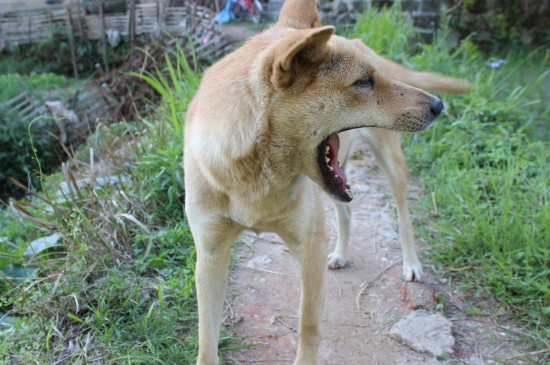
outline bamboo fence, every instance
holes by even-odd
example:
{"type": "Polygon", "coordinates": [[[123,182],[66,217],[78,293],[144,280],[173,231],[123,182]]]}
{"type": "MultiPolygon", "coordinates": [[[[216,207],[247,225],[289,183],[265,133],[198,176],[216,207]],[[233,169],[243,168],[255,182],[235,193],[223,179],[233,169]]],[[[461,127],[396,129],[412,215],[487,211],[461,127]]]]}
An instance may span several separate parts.
{"type": "MultiPolygon", "coordinates": [[[[136,36],[147,34],[159,36],[169,33],[174,38],[162,40],[166,46],[174,48],[176,43],[192,59],[206,60],[219,57],[232,47],[223,36],[219,24],[215,22],[215,12],[209,8],[188,2],[179,7],[169,7],[161,0],[154,2],[139,4],[131,0],[126,13],[104,14],[102,1],[100,2],[98,14],[87,14],[85,7],[78,3],[62,7],[52,7],[19,11],[0,11],[0,47],[11,44],[28,44],[41,42],[45,40],[69,40],[75,77],[78,78],[75,50],[75,41],[84,39],[101,40],[101,52],[103,56],[103,66],[108,72],[106,34],[111,30],[118,31],[121,36],[128,36],[132,47],[136,36]]],[[[90,83],[79,90],[80,94],[67,101],[78,115],[80,123],[68,126],[69,143],[75,143],[90,131],[94,130],[97,123],[112,117],[113,111],[123,108],[126,95],[118,95],[108,88],[90,83]]],[[[39,105],[25,92],[0,105],[0,121],[9,120],[12,116],[22,120],[30,120],[41,115],[49,115],[44,105],[39,105]]],[[[116,70],[105,75],[115,85],[114,75],[120,75],[116,70]]],[[[144,68],[147,63],[146,57],[142,61],[144,68]]],[[[134,65],[130,59],[126,64],[134,65]]]]}
{"type": "MultiPolygon", "coordinates": [[[[118,102],[109,90],[92,84],[87,84],[79,89],[75,95],[70,100],[74,106],[74,110],[78,117],[78,123],[67,123],[66,130],[68,136],[67,145],[76,145],[85,140],[87,135],[96,128],[97,124],[103,122],[108,123],[112,122],[110,116],[118,102]]],[[[45,133],[52,133],[56,136],[59,132],[55,127],[51,130],[47,128],[44,129],[45,125],[56,126],[52,123],[47,123],[50,118],[50,114],[45,105],[37,103],[37,101],[25,91],[15,97],[0,105],[0,120],[11,120],[14,118],[25,121],[28,123],[38,117],[44,116],[49,118],[39,120],[36,129],[41,130],[45,133]]],[[[0,130],[2,126],[0,123],[0,130]]]]}
{"type": "Polygon", "coordinates": [[[119,32],[121,36],[128,36],[132,39],[138,35],[167,32],[177,36],[185,33],[198,25],[208,28],[213,28],[217,25],[214,22],[215,14],[211,9],[189,2],[180,7],[169,7],[161,0],[155,2],[138,4],[131,1],[125,13],[103,14],[103,5],[101,1],[99,14],[87,14],[85,7],[77,2],[64,7],[49,7],[16,11],[0,11],[0,48],[14,43],[23,44],[38,43],[52,38],[57,39],[68,39],[72,37],[79,39],[90,39],[94,40],[103,39],[107,31],[111,29],[119,32]]]}

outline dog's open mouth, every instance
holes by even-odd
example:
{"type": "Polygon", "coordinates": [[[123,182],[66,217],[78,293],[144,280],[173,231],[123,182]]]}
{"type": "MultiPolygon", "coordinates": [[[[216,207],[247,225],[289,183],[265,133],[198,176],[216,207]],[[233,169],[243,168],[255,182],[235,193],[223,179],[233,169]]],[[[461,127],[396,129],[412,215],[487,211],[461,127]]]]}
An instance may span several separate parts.
{"type": "Polygon", "coordinates": [[[327,190],[336,198],[344,202],[349,202],[353,199],[351,190],[347,182],[347,178],[344,171],[341,167],[338,160],[338,153],[340,145],[340,140],[338,134],[335,133],[323,141],[318,148],[318,162],[327,190]]]}

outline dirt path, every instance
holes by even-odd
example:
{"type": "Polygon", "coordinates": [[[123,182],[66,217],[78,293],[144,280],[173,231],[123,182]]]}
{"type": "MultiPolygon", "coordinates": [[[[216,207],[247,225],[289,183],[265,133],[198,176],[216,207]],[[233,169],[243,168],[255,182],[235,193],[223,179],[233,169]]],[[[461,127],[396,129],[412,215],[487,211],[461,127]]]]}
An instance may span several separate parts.
{"type": "MultiPolygon", "coordinates": [[[[457,363],[480,364],[519,364],[521,351],[514,346],[515,334],[502,326],[497,326],[488,316],[468,315],[469,307],[458,292],[454,291],[445,283],[445,279],[437,280],[422,255],[427,246],[419,245],[425,273],[422,284],[406,284],[401,277],[401,254],[398,240],[394,206],[382,173],[375,167],[373,157],[358,142],[356,149],[362,158],[350,161],[348,179],[356,182],[352,187],[355,197],[352,203],[352,235],[349,256],[351,263],[343,269],[328,272],[327,279],[328,289],[322,325],[322,343],[319,356],[319,364],[351,365],[364,364],[436,364],[457,363]],[[450,320],[455,341],[454,352],[439,359],[431,355],[415,351],[389,336],[390,329],[401,317],[418,306],[426,308],[415,311],[435,311],[450,320]]],[[[230,278],[225,316],[225,322],[236,330],[235,334],[243,339],[243,344],[255,346],[224,353],[224,364],[292,364],[298,343],[297,331],[300,290],[298,266],[286,247],[276,235],[267,234],[257,237],[251,232],[243,237],[243,243],[234,252],[235,269],[230,278]]],[[[337,235],[335,212],[327,196],[325,204],[330,241],[329,248],[333,248],[337,235]]],[[[418,188],[411,183],[409,195],[413,207],[418,188]]]]}

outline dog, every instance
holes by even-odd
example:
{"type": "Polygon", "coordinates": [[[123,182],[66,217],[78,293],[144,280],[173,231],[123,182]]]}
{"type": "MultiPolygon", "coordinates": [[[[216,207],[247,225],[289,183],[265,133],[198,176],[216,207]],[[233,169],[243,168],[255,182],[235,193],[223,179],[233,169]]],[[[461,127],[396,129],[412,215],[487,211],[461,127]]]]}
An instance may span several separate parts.
{"type": "MultiPolygon", "coordinates": [[[[398,217],[398,231],[402,249],[403,261],[403,276],[406,281],[421,280],[422,270],[420,262],[417,256],[414,241],[414,234],[407,202],[407,167],[401,147],[398,132],[391,130],[379,128],[366,128],[361,131],[367,144],[374,155],[375,159],[387,178],[391,192],[396,202],[398,217]]],[[[358,39],[351,40],[360,50],[371,58],[376,66],[377,71],[390,78],[424,90],[457,94],[469,93],[473,85],[468,81],[433,73],[412,71],[394,62],[380,56],[358,39]]],[[[336,269],[344,267],[346,263],[349,238],[351,211],[350,207],[343,202],[335,201],[339,231],[337,243],[334,250],[329,256],[328,266],[332,269],[336,269]]],[[[343,156],[341,165],[344,170],[346,165],[353,141],[357,138],[358,130],[351,130],[340,133],[340,150],[339,155],[343,156]]]]}
{"type": "Polygon", "coordinates": [[[352,193],[345,174],[339,163],[340,133],[362,127],[414,132],[427,128],[444,107],[439,99],[419,89],[389,78],[377,69],[377,59],[362,50],[356,42],[334,35],[334,26],[322,26],[317,11],[315,0],[286,0],[276,25],[250,39],[242,46],[206,70],[198,90],[187,111],[184,131],[185,209],[197,252],[196,273],[199,325],[198,365],[218,364],[218,348],[219,332],[228,275],[231,244],[242,230],[275,232],[282,238],[299,263],[301,275],[301,293],[298,349],[295,365],[315,365],[320,341],[320,323],[324,302],[328,251],[322,194],[326,193],[338,202],[352,201],[352,193]]]}

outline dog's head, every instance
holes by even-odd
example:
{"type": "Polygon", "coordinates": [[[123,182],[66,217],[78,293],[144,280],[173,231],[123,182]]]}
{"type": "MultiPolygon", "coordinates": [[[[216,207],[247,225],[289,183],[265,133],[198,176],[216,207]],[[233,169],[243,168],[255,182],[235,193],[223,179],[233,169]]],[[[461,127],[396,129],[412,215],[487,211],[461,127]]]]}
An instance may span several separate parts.
{"type": "Polygon", "coordinates": [[[333,35],[334,28],[330,26],[321,27],[314,0],[287,0],[275,28],[292,28],[263,59],[262,72],[264,81],[271,86],[270,109],[269,119],[275,134],[291,141],[299,136],[296,153],[304,161],[303,172],[338,200],[351,201],[352,197],[345,175],[338,162],[339,132],[360,127],[378,127],[401,131],[415,132],[426,129],[444,107],[439,99],[420,90],[386,77],[378,72],[372,59],[347,39],[333,35]]]}
{"type": "Polygon", "coordinates": [[[442,103],[438,99],[420,90],[390,79],[377,71],[376,62],[351,41],[334,35],[334,27],[321,25],[314,0],[287,0],[275,26],[252,38],[241,47],[204,72],[200,87],[186,115],[186,154],[188,160],[197,159],[196,169],[211,185],[224,192],[238,192],[248,199],[262,199],[270,192],[279,196],[292,195],[297,189],[297,176],[306,175],[337,199],[349,202],[352,198],[345,174],[338,162],[339,132],[360,127],[378,127],[402,131],[418,131],[427,127],[442,109],[442,103]]]}

